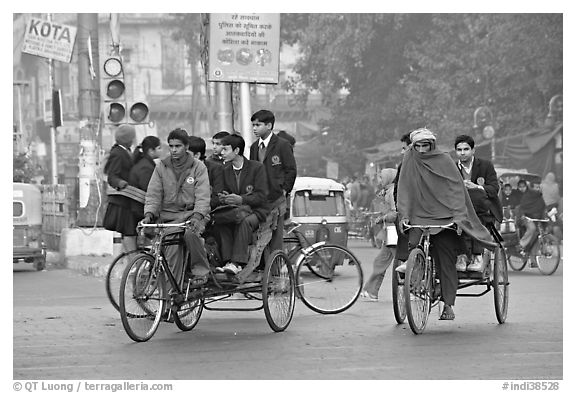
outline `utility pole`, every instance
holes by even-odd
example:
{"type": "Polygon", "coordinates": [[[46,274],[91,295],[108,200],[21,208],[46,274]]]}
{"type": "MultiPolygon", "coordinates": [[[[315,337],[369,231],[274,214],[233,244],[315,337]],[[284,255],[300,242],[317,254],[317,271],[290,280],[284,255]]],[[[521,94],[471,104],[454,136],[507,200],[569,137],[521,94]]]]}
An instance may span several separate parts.
{"type": "Polygon", "coordinates": [[[78,64],[80,149],[78,166],[79,190],[78,199],[79,203],[76,224],[80,226],[100,226],[103,216],[104,208],[102,199],[103,191],[99,190],[101,186],[98,176],[99,154],[101,144],[100,105],[100,85],[98,35],[98,13],[81,13],[77,15],[78,29],[78,64]]]}
{"type": "Polygon", "coordinates": [[[219,129],[215,132],[226,131],[233,134],[234,129],[233,125],[232,106],[232,92],[231,94],[232,84],[229,82],[215,82],[217,87],[217,98],[218,106],[217,110],[218,128],[219,129]]]}
{"type": "MultiPolygon", "coordinates": [[[[251,117],[251,107],[250,90],[250,86],[248,82],[241,82],[240,85],[241,116],[241,132],[246,144],[248,147],[251,145],[253,138],[252,127],[250,119],[251,117]]],[[[250,150],[249,148],[245,150],[244,155],[249,158],[250,150]]]]}

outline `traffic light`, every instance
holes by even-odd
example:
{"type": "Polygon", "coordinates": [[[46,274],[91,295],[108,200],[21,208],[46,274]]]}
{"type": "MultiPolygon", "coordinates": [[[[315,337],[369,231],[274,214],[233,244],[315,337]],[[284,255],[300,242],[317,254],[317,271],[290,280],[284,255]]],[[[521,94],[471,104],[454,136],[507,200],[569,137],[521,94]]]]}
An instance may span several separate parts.
{"type": "Polygon", "coordinates": [[[142,102],[137,102],[129,106],[126,91],[125,77],[123,64],[120,57],[110,57],[103,63],[104,77],[104,101],[106,122],[117,125],[125,123],[136,125],[139,124],[146,124],[150,121],[148,119],[149,111],[148,106],[142,102]]]}

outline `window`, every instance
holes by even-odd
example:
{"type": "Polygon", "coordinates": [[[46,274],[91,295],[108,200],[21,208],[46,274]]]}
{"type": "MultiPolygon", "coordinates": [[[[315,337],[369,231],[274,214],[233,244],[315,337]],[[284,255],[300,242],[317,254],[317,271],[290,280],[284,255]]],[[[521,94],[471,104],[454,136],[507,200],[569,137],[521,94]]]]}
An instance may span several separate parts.
{"type": "Polygon", "coordinates": [[[293,217],[318,216],[346,216],[344,197],[342,192],[331,191],[325,194],[316,194],[309,191],[298,191],[295,195],[293,207],[293,217]]]}
{"type": "Polygon", "coordinates": [[[184,88],[184,59],[183,54],[185,51],[182,44],[173,40],[171,37],[162,37],[162,45],[161,49],[162,55],[162,62],[161,66],[162,72],[162,89],[173,89],[178,90],[184,88]]]}
{"type": "Polygon", "coordinates": [[[17,201],[13,201],[13,217],[19,217],[23,216],[24,211],[24,207],[22,202],[17,201]]]}

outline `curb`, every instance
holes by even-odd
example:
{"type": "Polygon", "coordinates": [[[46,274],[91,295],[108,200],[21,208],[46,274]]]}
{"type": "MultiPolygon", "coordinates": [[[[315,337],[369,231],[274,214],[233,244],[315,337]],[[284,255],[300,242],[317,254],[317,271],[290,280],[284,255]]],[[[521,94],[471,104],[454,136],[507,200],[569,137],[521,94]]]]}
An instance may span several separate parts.
{"type": "Polygon", "coordinates": [[[114,256],[110,255],[99,256],[89,255],[85,255],[65,257],[58,252],[48,251],[46,259],[48,268],[57,269],[69,269],[77,271],[84,275],[101,278],[105,278],[109,266],[114,259],[114,256]]]}

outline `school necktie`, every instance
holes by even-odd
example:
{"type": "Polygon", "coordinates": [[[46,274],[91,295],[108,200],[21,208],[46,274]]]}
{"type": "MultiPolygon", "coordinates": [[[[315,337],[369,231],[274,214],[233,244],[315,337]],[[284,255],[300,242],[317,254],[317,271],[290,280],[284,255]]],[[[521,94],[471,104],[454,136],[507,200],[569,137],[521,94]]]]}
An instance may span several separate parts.
{"type": "Polygon", "coordinates": [[[266,154],[266,148],[263,142],[261,142],[260,145],[259,149],[258,156],[260,162],[263,162],[266,154]]]}

